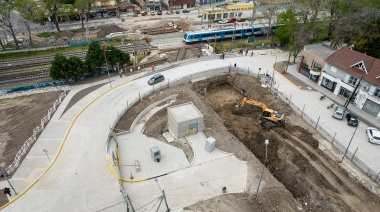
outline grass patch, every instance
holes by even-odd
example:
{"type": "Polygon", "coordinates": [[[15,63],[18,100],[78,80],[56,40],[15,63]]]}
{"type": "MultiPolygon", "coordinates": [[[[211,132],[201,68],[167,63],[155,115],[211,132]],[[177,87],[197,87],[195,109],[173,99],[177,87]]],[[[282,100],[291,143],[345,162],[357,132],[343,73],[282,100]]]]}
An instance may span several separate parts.
{"type": "Polygon", "coordinates": [[[61,53],[63,54],[68,53],[74,52],[87,51],[88,49],[88,45],[84,45],[86,46],[65,47],[54,48],[50,49],[33,51],[17,52],[12,52],[1,54],[1,60],[8,60],[24,58],[53,55],[61,53]]]}
{"type": "Polygon", "coordinates": [[[55,32],[43,32],[41,33],[40,33],[36,35],[38,37],[45,38],[58,34],[55,32]]]}
{"type": "Polygon", "coordinates": [[[234,41],[236,42],[229,41],[225,41],[214,43],[211,44],[215,50],[216,53],[234,51],[233,49],[237,50],[241,48],[255,49],[257,46],[261,46],[263,43],[266,44],[270,44],[272,40],[268,39],[263,39],[265,40],[259,40],[252,43],[247,43],[247,41],[246,40],[242,41],[234,41]]]}
{"type": "Polygon", "coordinates": [[[0,99],[0,104],[3,104],[8,102],[21,100],[30,96],[31,95],[26,95],[24,96],[20,96],[12,98],[2,99],[0,99]]]}
{"type": "Polygon", "coordinates": [[[137,57],[138,63],[139,63],[149,55],[138,55],[137,57]]]}

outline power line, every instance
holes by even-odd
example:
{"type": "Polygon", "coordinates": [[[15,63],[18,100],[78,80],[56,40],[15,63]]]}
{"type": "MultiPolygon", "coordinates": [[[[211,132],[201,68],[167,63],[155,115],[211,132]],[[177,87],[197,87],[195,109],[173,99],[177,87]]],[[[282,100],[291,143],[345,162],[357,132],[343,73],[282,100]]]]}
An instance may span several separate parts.
{"type": "Polygon", "coordinates": [[[148,205],[154,201],[159,199],[159,197],[158,197],[154,199],[148,203],[144,205],[137,209],[134,210],[136,211],[148,205]]]}

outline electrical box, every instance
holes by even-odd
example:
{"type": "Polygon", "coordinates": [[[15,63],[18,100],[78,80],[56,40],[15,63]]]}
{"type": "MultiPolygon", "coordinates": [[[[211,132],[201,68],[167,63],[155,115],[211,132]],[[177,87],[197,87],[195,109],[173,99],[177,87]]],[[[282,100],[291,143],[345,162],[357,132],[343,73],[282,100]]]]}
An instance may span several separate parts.
{"type": "Polygon", "coordinates": [[[161,156],[160,149],[156,146],[150,148],[151,156],[153,160],[153,161],[158,162],[160,162],[161,158],[161,156]]]}
{"type": "Polygon", "coordinates": [[[208,152],[212,152],[215,148],[215,142],[216,142],[214,138],[212,137],[210,137],[206,139],[205,148],[208,152]]]}

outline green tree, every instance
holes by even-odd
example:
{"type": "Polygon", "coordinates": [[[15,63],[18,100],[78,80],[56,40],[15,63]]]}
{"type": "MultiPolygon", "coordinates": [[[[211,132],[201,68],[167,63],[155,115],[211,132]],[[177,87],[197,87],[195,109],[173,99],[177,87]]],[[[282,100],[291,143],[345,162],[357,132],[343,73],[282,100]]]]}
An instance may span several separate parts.
{"type": "Polygon", "coordinates": [[[363,27],[363,29],[368,29],[366,30],[360,30],[358,38],[353,41],[354,47],[355,50],[369,55],[376,58],[380,58],[380,18],[375,21],[366,23],[363,27]]]}
{"type": "Polygon", "coordinates": [[[48,12],[49,15],[51,19],[55,25],[56,28],[59,33],[60,31],[60,30],[57,18],[58,10],[61,3],[61,0],[41,0],[45,8],[48,12]]]}
{"type": "Polygon", "coordinates": [[[84,64],[79,57],[72,56],[67,60],[69,68],[67,71],[69,72],[69,78],[79,78],[83,76],[86,72],[85,66],[84,64]]]}
{"type": "Polygon", "coordinates": [[[105,61],[104,54],[99,43],[97,42],[91,41],[89,45],[88,51],[86,56],[85,61],[86,64],[88,69],[88,73],[96,73],[101,71],[101,68],[105,61]]]}
{"type": "Polygon", "coordinates": [[[82,76],[86,73],[85,65],[84,64],[80,59],[80,58],[73,56],[68,59],[62,54],[55,55],[55,56],[50,69],[50,77],[51,77],[55,80],[60,80],[62,79],[67,80],[73,78],[78,78],[82,76]]]}
{"type": "Polygon", "coordinates": [[[31,23],[35,23],[38,22],[39,18],[39,9],[35,1],[33,0],[16,0],[15,3],[15,8],[23,19],[23,23],[24,23],[28,31],[29,39],[29,45],[32,46],[33,46],[32,38],[31,33],[31,23]]]}
{"type": "Polygon", "coordinates": [[[108,45],[106,54],[107,56],[107,60],[112,67],[113,69],[114,67],[114,66],[118,64],[122,67],[124,64],[128,64],[130,61],[130,57],[129,53],[124,52],[121,50],[113,46],[109,46],[108,45]]]}
{"type": "Polygon", "coordinates": [[[14,20],[11,19],[11,12],[14,8],[14,1],[12,0],[5,0],[1,2],[0,3],[0,27],[7,30],[10,33],[14,40],[17,49],[19,46],[18,41],[16,37],[16,34],[14,30],[14,20]]]}
{"type": "Polygon", "coordinates": [[[67,69],[68,71],[68,61],[66,57],[62,54],[56,54],[53,61],[51,62],[50,73],[50,77],[54,80],[68,79],[66,72],[67,69]]]}
{"type": "Polygon", "coordinates": [[[88,11],[86,11],[88,8],[88,1],[84,0],[79,0],[81,1],[76,0],[78,1],[75,1],[74,6],[78,11],[79,12],[82,26],[82,29],[84,29],[84,19],[83,21],[84,14],[88,11]]]}
{"type": "Polygon", "coordinates": [[[275,32],[277,42],[279,42],[281,46],[287,45],[291,43],[294,35],[295,35],[298,26],[299,26],[295,11],[293,8],[288,8],[287,10],[283,12],[278,15],[278,22],[277,22],[280,26],[275,32]]]}

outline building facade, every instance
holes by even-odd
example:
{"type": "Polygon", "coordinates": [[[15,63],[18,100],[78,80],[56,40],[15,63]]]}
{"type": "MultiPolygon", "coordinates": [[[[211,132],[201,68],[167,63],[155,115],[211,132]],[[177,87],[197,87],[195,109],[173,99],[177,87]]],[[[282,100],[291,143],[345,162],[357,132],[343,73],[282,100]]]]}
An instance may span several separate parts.
{"type": "Polygon", "coordinates": [[[337,51],[336,49],[326,45],[321,44],[317,44],[315,45],[309,45],[305,46],[303,51],[302,54],[301,61],[298,68],[298,72],[307,77],[312,81],[316,83],[318,83],[319,82],[322,71],[325,64],[325,60],[331,55],[337,51]]]}
{"type": "Polygon", "coordinates": [[[324,87],[335,94],[344,98],[348,99],[354,90],[357,85],[358,88],[351,101],[358,107],[370,114],[380,119],[380,60],[347,48],[341,48],[326,59],[318,84],[324,87]]]}

